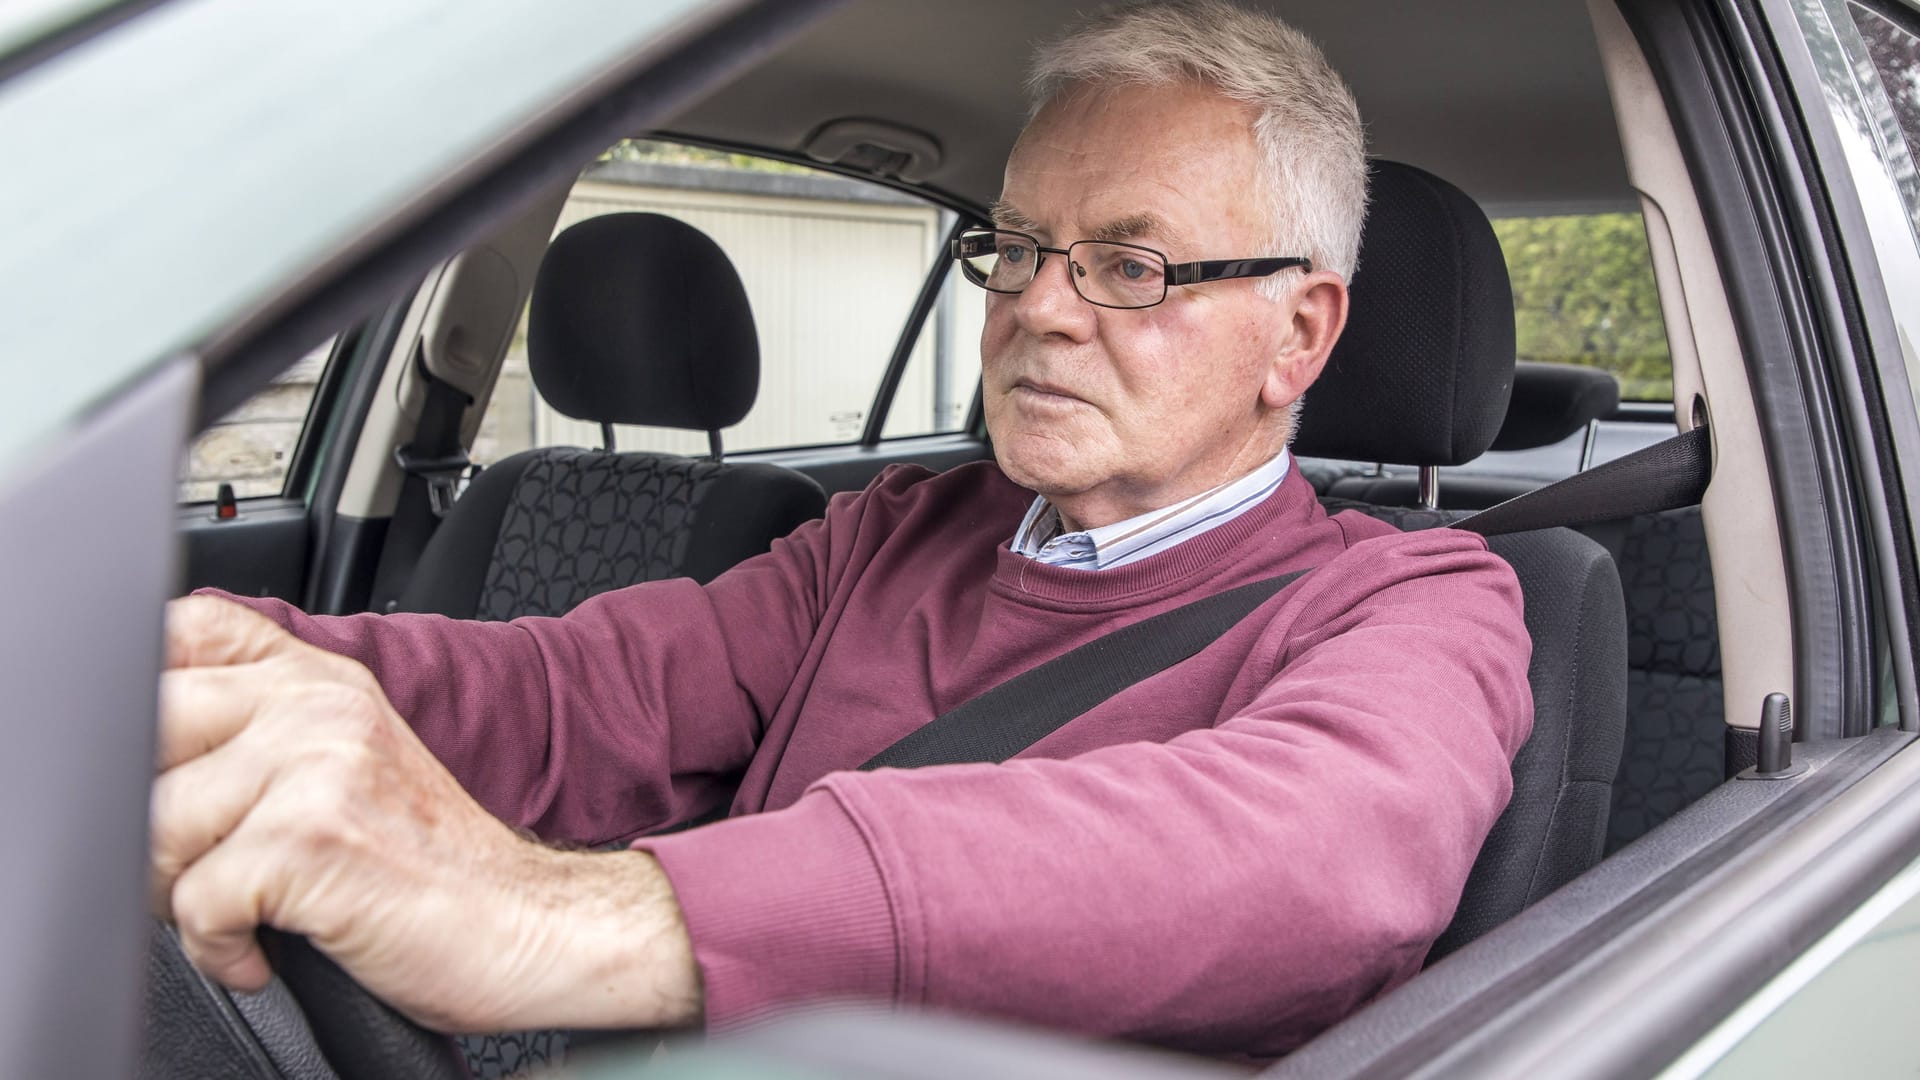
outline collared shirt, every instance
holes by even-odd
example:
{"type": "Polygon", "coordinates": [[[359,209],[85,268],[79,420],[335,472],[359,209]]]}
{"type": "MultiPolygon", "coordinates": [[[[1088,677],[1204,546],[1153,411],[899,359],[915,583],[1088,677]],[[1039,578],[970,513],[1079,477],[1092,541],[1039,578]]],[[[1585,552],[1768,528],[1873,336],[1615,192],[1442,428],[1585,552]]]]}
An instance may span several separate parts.
{"type": "Polygon", "coordinates": [[[1010,549],[1046,564],[1088,570],[1110,569],[1143,559],[1235,519],[1273,493],[1282,483],[1290,466],[1290,453],[1283,449],[1275,458],[1249,474],[1178,503],[1099,528],[1062,534],[1059,512],[1044,496],[1037,496],[1017,530],[1010,549]]]}

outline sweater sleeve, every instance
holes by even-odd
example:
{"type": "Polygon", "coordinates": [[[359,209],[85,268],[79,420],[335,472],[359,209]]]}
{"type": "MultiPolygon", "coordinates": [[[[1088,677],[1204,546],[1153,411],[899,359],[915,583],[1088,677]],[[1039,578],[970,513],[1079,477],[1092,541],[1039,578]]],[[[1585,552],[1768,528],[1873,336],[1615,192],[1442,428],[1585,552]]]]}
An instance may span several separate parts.
{"type": "Polygon", "coordinates": [[[1262,609],[1271,618],[1254,653],[1277,673],[1242,710],[1215,723],[1213,703],[1160,703],[1206,713],[1195,729],[1165,743],[1120,744],[1066,759],[830,774],[787,809],[640,843],[661,858],[682,904],[705,980],[709,1024],[726,1028],[797,1002],[837,997],[946,1008],[1205,1051],[1280,1054],[1413,973],[1450,918],[1479,847],[1511,792],[1510,762],[1531,728],[1527,638],[1513,572],[1477,542],[1456,535],[1362,543],[1262,609]]]}
{"type": "Polygon", "coordinates": [[[368,665],[398,712],[470,793],[500,819],[549,839],[593,845],[690,820],[721,804],[748,761],[814,634],[830,563],[827,525],[816,520],[702,588],[686,578],[648,583],[596,596],[562,617],[481,623],[420,614],[310,616],[279,600],[228,597],[274,619],[300,639],[368,665]]]}

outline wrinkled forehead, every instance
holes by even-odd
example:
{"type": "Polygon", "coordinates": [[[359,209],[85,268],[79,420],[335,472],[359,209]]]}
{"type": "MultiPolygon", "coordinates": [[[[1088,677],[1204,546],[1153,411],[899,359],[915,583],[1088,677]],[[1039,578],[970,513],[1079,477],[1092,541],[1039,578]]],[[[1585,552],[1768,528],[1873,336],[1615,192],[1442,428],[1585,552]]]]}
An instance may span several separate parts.
{"type": "MultiPolygon", "coordinates": [[[[1196,82],[1155,85],[1089,83],[1068,87],[1041,108],[1019,137],[1007,164],[1001,198],[995,208],[996,223],[1056,240],[1095,239],[1156,240],[1188,248],[1240,248],[1267,233],[1259,172],[1261,161],[1253,131],[1254,110],[1196,82]]],[[[1223,254],[1206,250],[1191,257],[1223,254]]]]}

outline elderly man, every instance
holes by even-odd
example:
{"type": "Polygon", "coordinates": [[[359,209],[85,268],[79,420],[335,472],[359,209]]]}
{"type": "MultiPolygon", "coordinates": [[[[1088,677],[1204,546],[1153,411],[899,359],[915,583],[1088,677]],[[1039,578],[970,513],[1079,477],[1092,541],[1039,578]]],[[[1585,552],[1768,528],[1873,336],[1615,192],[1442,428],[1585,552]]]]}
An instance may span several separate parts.
{"type": "Polygon", "coordinates": [[[945,1007],[1219,1053],[1279,1054],[1413,973],[1450,916],[1480,843],[1508,798],[1510,760],[1530,730],[1526,639],[1514,576],[1475,536],[1446,530],[1403,535],[1362,516],[1326,517],[1285,450],[1299,404],[1342,328],[1365,198],[1361,127],[1351,96],[1311,43],[1280,23],[1205,0],[1104,15],[1040,54],[1035,113],[1010,158],[994,225],[957,242],[965,273],[986,289],[983,394],[997,460],[937,475],[900,467],[713,583],[658,582],[600,596],[565,617],[483,625],[419,616],[310,618],[278,602],[192,597],[171,610],[153,846],[155,898],[198,965],[232,987],[257,987],[270,976],[252,933],[262,923],[306,934],[372,991],[438,1028],[729,1026],[796,1003],[847,1000],[945,1007]],[[943,712],[1089,640],[1205,595],[1312,567],[1194,658],[1123,690],[1005,763],[849,772],[943,712]],[[540,845],[514,828],[575,846],[633,840],[632,850],[595,854],[540,845]],[[723,806],[737,776],[729,821],[662,835],[723,806]]]}

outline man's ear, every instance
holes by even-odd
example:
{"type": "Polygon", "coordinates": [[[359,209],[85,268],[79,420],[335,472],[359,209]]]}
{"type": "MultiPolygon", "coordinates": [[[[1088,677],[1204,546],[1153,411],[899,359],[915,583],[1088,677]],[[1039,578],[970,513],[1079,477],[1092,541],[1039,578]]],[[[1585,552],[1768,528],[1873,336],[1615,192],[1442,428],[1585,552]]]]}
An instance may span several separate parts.
{"type": "Polygon", "coordinates": [[[1329,271],[1316,271],[1301,278],[1292,288],[1292,314],[1288,334],[1275,356],[1262,391],[1262,403],[1275,410],[1284,408],[1301,396],[1318,377],[1345,323],[1348,309],[1348,291],[1344,279],[1329,271]]]}

